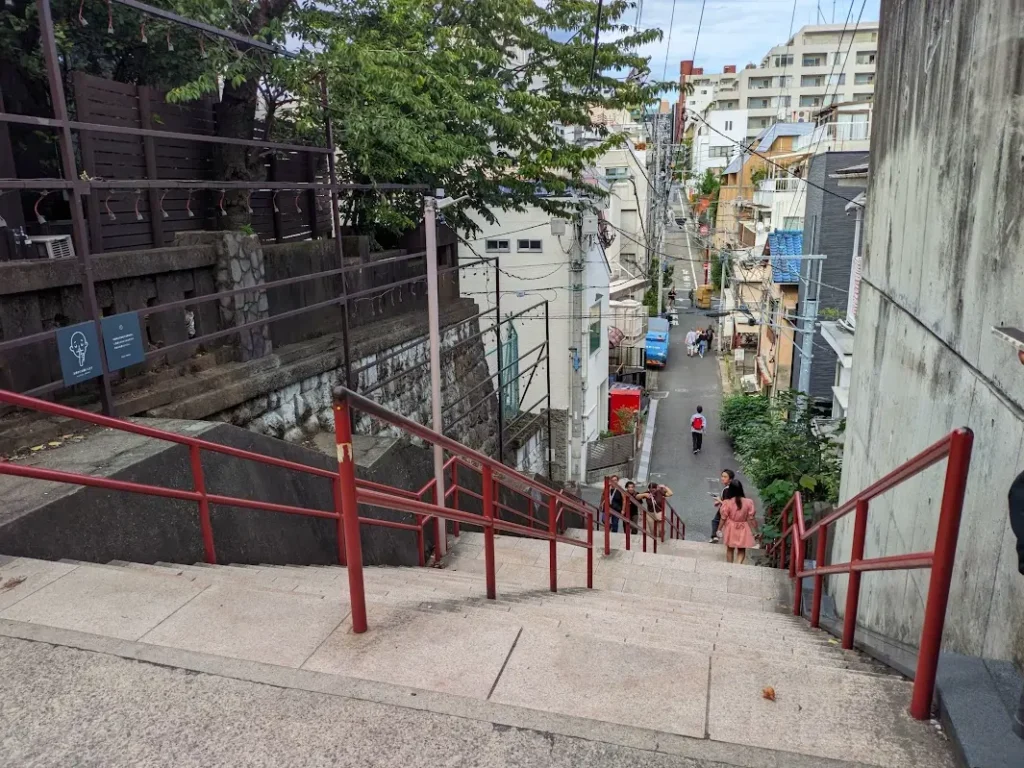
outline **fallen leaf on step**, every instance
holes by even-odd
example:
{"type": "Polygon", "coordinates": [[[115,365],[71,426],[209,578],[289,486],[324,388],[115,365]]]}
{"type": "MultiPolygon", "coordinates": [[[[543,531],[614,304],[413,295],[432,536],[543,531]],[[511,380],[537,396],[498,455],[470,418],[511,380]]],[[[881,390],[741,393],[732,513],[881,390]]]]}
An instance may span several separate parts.
{"type": "Polygon", "coordinates": [[[60,437],[64,440],[67,440],[73,437],[73,435],[71,434],[65,434],[67,435],[63,435],[60,437]]]}
{"type": "Polygon", "coordinates": [[[772,701],[776,701],[776,695],[774,687],[767,687],[763,689],[762,694],[763,698],[772,701]]]}
{"type": "Polygon", "coordinates": [[[47,444],[47,445],[54,448],[59,447],[63,445],[63,443],[58,441],[52,441],[47,444]]]}
{"type": "Polygon", "coordinates": [[[39,445],[30,448],[31,453],[32,452],[38,452],[43,450],[45,446],[41,445],[39,445]]]}
{"type": "Polygon", "coordinates": [[[25,576],[9,578],[8,580],[0,585],[0,592],[8,591],[26,581],[27,577],[25,576]]]}
{"type": "Polygon", "coordinates": [[[839,641],[833,638],[832,638],[827,641],[831,645],[838,645],[839,641]]]}

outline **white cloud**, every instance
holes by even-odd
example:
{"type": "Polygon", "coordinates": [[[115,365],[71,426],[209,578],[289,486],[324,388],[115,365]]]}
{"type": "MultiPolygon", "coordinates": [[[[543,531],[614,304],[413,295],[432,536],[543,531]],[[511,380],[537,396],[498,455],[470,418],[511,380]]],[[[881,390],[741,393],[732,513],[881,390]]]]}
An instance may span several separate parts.
{"type": "MultiPolygon", "coordinates": [[[[802,26],[818,23],[833,23],[833,0],[796,0],[796,13],[793,17],[794,0],[706,0],[694,65],[704,68],[705,72],[721,72],[724,65],[735,64],[740,69],[749,63],[758,64],[771,47],[785,43],[789,36],[791,17],[794,33],[802,26]]],[[[693,58],[695,40],[701,11],[701,0],[676,0],[674,21],[669,39],[669,31],[673,0],[644,0],[640,25],[646,28],[660,28],[664,34],[662,41],[645,47],[640,53],[651,57],[651,76],[661,79],[663,70],[667,80],[677,80],[680,61],[693,58]]],[[[850,25],[855,22],[863,0],[835,0],[835,23],[842,25],[850,13],[850,25]]],[[[876,21],[879,17],[879,0],[867,0],[861,22],[876,21]]],[[[622,21],[632,24],[635,19],[635,11],[628,11],[622,21]]]]}

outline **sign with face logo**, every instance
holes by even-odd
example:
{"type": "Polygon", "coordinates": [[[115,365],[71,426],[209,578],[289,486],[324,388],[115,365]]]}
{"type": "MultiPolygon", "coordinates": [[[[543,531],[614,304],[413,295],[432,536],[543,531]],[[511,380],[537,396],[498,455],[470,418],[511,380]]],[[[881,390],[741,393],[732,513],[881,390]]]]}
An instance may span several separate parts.
{"type": "Polygon", "coordinates": [[[62,374],[65,385],[70,386],[102,375],[102,367],[98,336],[95,325],[92,321],[57,329],[56,336],[62,374]]]}

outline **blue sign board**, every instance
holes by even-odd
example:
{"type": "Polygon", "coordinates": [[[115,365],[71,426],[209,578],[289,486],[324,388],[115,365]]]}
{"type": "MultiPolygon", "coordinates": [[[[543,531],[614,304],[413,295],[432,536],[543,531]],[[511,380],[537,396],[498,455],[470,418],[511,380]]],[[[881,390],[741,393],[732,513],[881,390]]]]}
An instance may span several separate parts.
{"type": "Polygon", "coordinates": [[[140,322],[136,311],[102,318],[101,327],[108,368],[112,371],[119,370],[145,361],[145,352],[142,342],[140,322]]]}
{"type": "Polygon", "coordinates": [[[56,337],[63,379],[65,384],[69,386],[101,376],[102,372],[101,356],[96,326],[92,321],[56,329],[56,337]]]}

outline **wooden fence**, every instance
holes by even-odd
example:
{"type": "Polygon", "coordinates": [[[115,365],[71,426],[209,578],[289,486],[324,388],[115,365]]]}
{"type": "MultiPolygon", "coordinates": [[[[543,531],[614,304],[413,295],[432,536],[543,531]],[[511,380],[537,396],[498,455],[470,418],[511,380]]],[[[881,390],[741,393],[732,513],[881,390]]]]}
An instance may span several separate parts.
{"type": "MultiPolygon", "coordinates": [[[[87,219],[92,253],[173,245],[175,232],[219,228],[220,196],[216,191],[176,189],[98,191],[87,198],[87,219]]],[[[215,136],[216,114],[214,99],[181,104],[167,103],[164,92],[153,87],[125,84],[77,72],[71,77],[77,119],[84,122],[215,136]]],[[[89,176],[106,179],[214,180],[214,144],[194,141],[83,132],[79,134],[83,168],[89,176]]],[[[262,240],[280,242],[322,236],[330,231],[329,198],[312,190],[298,191],[256,191],[250,196],[251,224],[262,240]]],[[[322,156],[299,152],[268,152],[262,156],[266,181],[323,181],[322,156]]]]}

